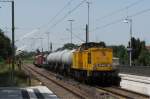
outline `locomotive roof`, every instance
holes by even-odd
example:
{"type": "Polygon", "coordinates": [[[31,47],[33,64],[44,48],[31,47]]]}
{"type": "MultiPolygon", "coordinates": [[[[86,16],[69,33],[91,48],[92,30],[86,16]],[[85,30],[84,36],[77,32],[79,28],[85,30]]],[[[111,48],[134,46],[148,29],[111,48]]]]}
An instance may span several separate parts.
{"type": "Polygon", "coordinates": [[[84,43],[79,47],[85,49],[95,47],[103,47],[100,43],[92,42],[87,42],[89,43],[84,43]]]}

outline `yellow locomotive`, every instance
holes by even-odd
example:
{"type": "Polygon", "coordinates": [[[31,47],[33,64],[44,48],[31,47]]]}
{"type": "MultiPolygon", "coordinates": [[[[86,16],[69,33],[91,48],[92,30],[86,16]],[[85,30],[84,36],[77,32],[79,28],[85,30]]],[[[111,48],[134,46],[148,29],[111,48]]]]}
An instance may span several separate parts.
{"type": "Polygon", "coordinates": [[[113,54],[112,49],[108,48],[102,48],[99,43],[94,43],[90,42],[92,43],[85,43],[80,46],[74,53],[73,51],[73,62],[71,67],[73,74],[73,76],[79,80],[84,81],[90,82],[93,83],[100,83],[106,85],[110,84],[119,85],[120,81],[120,77],[118,76],[118,72],[115,70],[113,70],[112,62],[113,54]]]}

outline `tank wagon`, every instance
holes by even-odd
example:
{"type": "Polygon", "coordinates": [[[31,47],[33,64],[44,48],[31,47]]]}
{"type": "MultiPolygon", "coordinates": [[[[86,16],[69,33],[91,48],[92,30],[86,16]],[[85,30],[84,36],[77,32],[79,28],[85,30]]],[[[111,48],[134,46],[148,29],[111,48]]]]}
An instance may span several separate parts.
{"type": "Polygon", "coordinates": [[[120,83],[120,78],[118,75],[118,71],[115,69],[113,69],[112,62],[113,55],[112,50],[113,49],[107,48],[103,48],[98,44],[100,43],[96,43],[90,42],[92,43],[85,43],[81,45],[78,49],[74,50],[67,50],[59,51],[51,53],[47,56],[48,67],[49,69],[54,71],[63,75],[68,75],[80,81],[86,82],[91,84],[92,83],[100,84],[105,85],[119,85],[120,83]]]}

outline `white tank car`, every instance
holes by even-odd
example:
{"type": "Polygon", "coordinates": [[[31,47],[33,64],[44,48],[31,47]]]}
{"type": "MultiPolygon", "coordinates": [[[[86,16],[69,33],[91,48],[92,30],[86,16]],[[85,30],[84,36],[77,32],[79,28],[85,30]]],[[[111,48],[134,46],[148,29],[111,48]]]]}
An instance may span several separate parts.
{"type": "Polygon", "coordinates": [[[72,58],[73,52],[76,50],[64,50],[55,52],[49,54],[47,58],[48,63],[52,64],[50,63],[56,63],[70,65],[72,62],[72,58]]]}
{"type": "Polygon", "coordinates": [[[59,51],[59,54],[58,52],[56,56],[57,58],[56,62],[61,63],[62,63],[62,58],[63,54],[64,54],[69,50],[62,50],[64,51],[59,51]]]}
{"type": "Polygon", "coordinates": [[[62,63],[67,65],[71,65],[72,63],[73,52],[76,50],[69,50],[63,54],[62,57],[62,63]]]}
{"type": "Polygon", "coordinates": [[[53,62],[53,57],[55,53],[54,51],[54,53],[50,53],[47,57],[47,59],[46,59],[48,63],[53,63],[54,61],[53,62]]]}

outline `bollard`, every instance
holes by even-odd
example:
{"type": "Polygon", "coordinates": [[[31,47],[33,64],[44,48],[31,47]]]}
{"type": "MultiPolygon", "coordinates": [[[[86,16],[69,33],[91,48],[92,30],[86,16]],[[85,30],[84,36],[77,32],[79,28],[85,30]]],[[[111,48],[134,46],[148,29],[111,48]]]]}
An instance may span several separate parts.
{"type": "Polygon", "coordinates": [[[31,72],[29,70],[29,86],[31,86],[31,72]]]}

